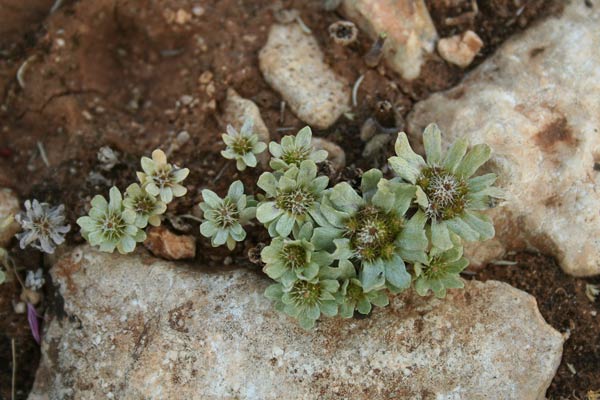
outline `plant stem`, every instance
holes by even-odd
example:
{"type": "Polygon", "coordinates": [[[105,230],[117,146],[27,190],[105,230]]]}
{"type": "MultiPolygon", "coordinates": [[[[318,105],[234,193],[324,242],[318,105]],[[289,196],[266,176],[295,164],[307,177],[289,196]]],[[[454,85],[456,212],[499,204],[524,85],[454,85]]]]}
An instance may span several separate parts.
{"type": "Polygon", "coordinates": [[[11,400],[15,400],[16,378],[16,368],[17,370],[16,361],[17,363],[16,356],[16,348],[15,339],[11,337],[12,357],[12,371],[11,392],[11,400]]]}

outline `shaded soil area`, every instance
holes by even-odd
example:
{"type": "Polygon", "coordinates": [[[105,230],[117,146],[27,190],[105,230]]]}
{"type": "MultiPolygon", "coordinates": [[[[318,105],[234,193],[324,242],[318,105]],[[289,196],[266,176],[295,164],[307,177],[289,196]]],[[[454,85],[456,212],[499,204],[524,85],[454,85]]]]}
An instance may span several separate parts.
{"type": "MultiPolygon", "coordinates": [[[[434,92],[454,86],[469,70],[483,61],[498,45],[539,18],[560,12],[560,1],[531,0],[527,1],[499,0],[478,3],[468,0],[426,0],[441,38],[473,28],[482,38],[486,45],[467,71],[451,65],[434,54],[424,67],[421,77],[413,82],[405,82],[383,64],[369,69],[363,59],[373,43],[362,31],[354,44],[346,47],[335,44],[328,35],[328,25],[344,18],[339,12],[324,12],[321,1],[215,0],[192,1],[186,0],[92,0],[86,1],[0,0],[0,186],[14,188],[22,201],[33,198],[53,204],[65,204],[68,220],[73,228],[67,239],[71,244],[83,242],[74,224],[77,217],[87,212],[93,194],[106,194],[113,184],[123,189],[134,180],[140,157],[157,147],[170,151],[169,160],[192,170],[186,182],[189,195],[170,204],[166,222],[175,231],[198,235],[198,223],[178,220],[177,215],[192,213],[200,198],[200,191],[208,187],[222,195],[231,181],[241,179],[251,194],[261,169],[239,172],[218,153],[223,147],[220,137],[228,121],[223,120],[223,105],[228,87],[256,103],[273,139],[299,130],[304,124],[289,111],[281,113],[281,96],[267,85],[259,71],[257,54],[267,39],[269,27],[280,18],[278,10],[295,8],[306,25],[312,30],[333,69],[352,86],[363,75],[352,118],[343,117],[328,130],[315,131],[315,135],[335,142],[345,149],[348,167],[343,178],[357,177],[362,169],[380,166],[393,146],[383,146],[366,155],[359,134],[364,121],[371,117],[391,132],[404,127],[404,119],[415,102],[434,92]],[[103,170],[96,154],[101,146],[109,146],[119,154],[119,163],[111,170],[103,170]],[[176,138],[184,130],[191,138],[181,146],[176,138]]],[[[585,281],[564,277],[550,260],[520,254],[517,267],[493,267],[478,276],[504,280],[535,295],[548,322],[563,331],[566,315],[575,324],[565,350],[565,360],[549,393],[556,399],[595,388],[591,363],[598,360],[598,342],[585,335],[600,327],[587,313],[592,306],[579,297],[585,281]],[[548,287],[559,281],[567,294],[555,294],[548,287]],[[578,374],[572,375],[565,362],[572,363],[578,374]]],[[[26,315],[13,313],[13,303],[18,301],[20,291],[17,284],[8,283],[0,290],[0,399],[10,399],[12,364],[11,339],[15,339],[17,362],[17,398],[25,398],[37,368],[39,353],[29,332],[26,315]]],[[[256,226],[250,230],[247,240],[232,253],[223,248],[212,249],[208,240],[198,239],[197,263],[211,266],[234,265],[250,266],[257,247],[268,239],[265,231],[256,226]]],[[[9,250],[22,271],[46,265],[37,251],[19,249],[15,242],[9,250]]],[[[46,285],[47,297],[52,297],[51,285],[46,285]]]]}

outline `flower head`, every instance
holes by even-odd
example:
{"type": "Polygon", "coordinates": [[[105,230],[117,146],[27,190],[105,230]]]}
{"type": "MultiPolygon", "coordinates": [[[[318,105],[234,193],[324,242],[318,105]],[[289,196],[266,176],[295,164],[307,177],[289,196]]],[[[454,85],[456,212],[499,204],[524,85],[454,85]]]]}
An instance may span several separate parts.
{"type": "Polygon", "coordinates": [[[269,245],[264,248],[261,253],[262,260],[265,264],[263,271],[271,278],[282,283],[284,286],[288,286],[298,279],[303,280],[311,280],[315,278],[320,270],[320,266],[328,266],[332,261],[330,255],[325,251],[315,251],[314,245],[310,241],[313,231],[311,223],[306,223],[302,227],[294,240],[278,237],[274,238],[269,245]]]}
{"type": "Polygon", "coordinates": [[[428,243],[424,228],[426,220],[425,214],[419,210],[408,221],[405,216],[415,193],[415,188],[411,185],[393,182],[383,179],[381,171],[373,169],[363,174],[361,185],[362,197],[347,183],[343,182],[336,185],[324,198],[321,205],[322,214],[329,225],[316,228],[313,241],[319,248],[333,242],[335,246],[334,258],[340,260],[351,260],[357,264],[359,269],[359,279],[365,293],[385,287],[395,292],[408,288],[411,281],[410,275],[406,270],[404,261],[412,261],[425,260],[425,252],[428,243]]]}
{"type": "Polygon", "coordinates": [[[165,203],[154,196],[150,194],[136,183],[132,183],[126,190],[125,197],[123,201],[123,205],[125,209],[134,211],[136,216],[135,225],[139,228],[144,228],[149,224],[153,226],[159,226],[161,222],[160,215],[166,211],[167,207],[165,203]]]}
{"type": "Polygon", "coordinates": [[[336,294],[340,286],[338,281],[334,279],[328,279],[323,272],[329,267],[322,267],[316,277],[310,280],[297,280],[288,285],[277,283],[268,287],[265,292],[265,296],[270,299],[276,301],[275,306],[278,311],[282,311],[291,316],[298,319],[301,326],[305,329],[311,329],[322,313],[327,316],[335,316],[338,311],[338,305],[336,299],[336,294]]]}
{"type": "Polygon", "coordinates": [[[342,260],[339,264],[338,269],[340,270],[339,275],[341,279],[341,285],[340,290],[337,295],[339,305],[339,313],[342,318],[351,318],[354,314],[355,309],[361,314],[366,315],[370,313],[373,305],[383,307],[389,304],[389,299],[384,289],[376,290],[365,292],[360,281],[357,277],[355,268],[351,261],[347,260],[342,260]]]}
{"type": "Polygon", "coordinates": [[[258,220],[267,226],[271,237],[277,236],[288,237],[294,228],[298,228],[305,222],[319,221],[323,218],[320,216],[319,205],[323,192],[328,184],[328,178],[324,176],[317,177],[317,165],[311,160],[305,160],[300,163],[299,167],[292,165],[283,175],[278,178],[273,173],[267,172],[263,173],[256,184],[266,192],[266,200],[258,206],[256,215],[258,220]]]}
{"type": "Polygon", "coordinates": [[[475,145],[467,153],[468,145],[467,139],[459,139],[450,148],[443,158],[441,147],[441,133],[436,124],[430,124],[423,133],[426,161],[412,150],[405,133],[400,133],[395,146],[397,156],[389,158],[389,164],[399,177],[415,185],[417,202],[431,222],[431,234],[433,246],[446,251],[454,246],[450,238],[450,232],[454,232],[467,241],[486,240],[494,236],[494,227],[488,217],[478,212],[489,208],[490,198],[502,198],[502,192],[497,188],[492,186],[496,179],[496,175],[491,173],[480,176],[473,177],[478,168],[489,159],[491,152],[489,146],[482,144],[475,145]]]}
{"type": "Polygon", "coordinates": [[[21,226],[24,232],[17,234],[17,238],[20,242],[20,247],[23,249],[29,245],[44,252],[52,254],[56,246],[61,244],[65,241],[64,236],[70,229],[70,225],[64,225],[65,220],[64,211],[64,205],[53,207],[46,203],[40,203],[35,199],[25,201],[25,213],[22,212],[16,215],[15,219],[21,226]]]}
{"type": "Polygon", "coordinates": [[[144,190],[153,196],[159,196],[164,203],[170,203],[174,197],[179,197],[183,196],[187,193],[187,189],[179,184],[189,175],[189,169],[185,168],[180,168],[168,163],[165,153],[161,150],[157,149],[152,152],[152,159],[143,156],[141,160],[141,165],[144,172],[137,172],[137,175],[144,190]]]}
{"type": "Polygon", "coordinates": [[[109,252],[113,252],[115,248],[122,254],[132,252],[136,246],[136,242],[141,242],[145,240],[146,236],[145,232],[135,225],[136,219],[136,213],[130,209],[125,209],[120,191],[115,187],[111,187],[109,194],[109,203],[102,195],[97,195],[91,200],[92,207],[87,216],[81,217],[77,220],[77,224],[81,227],[82,236],[93,246],[99,246],[99,251],[109,252]]]}
{"type": "Polygon", "coordinates": [[[306,126],[299,131],[296,136],[284,136],[279,144],[273,141],[269,145],[269,151],[273,157],[270,162],[270,167],[277,171],[284,171],[294,165],[299,167],[303,160],[311,160],[316,163],[325,161],[328,155],[327,151],[323,150],[315,151],[311,143],[312,133],[310,127],[306,126]]]}
{"type": "Polygon", "coordinates": [[[210,238],[214,247],[226,244],[229,249],[233,250],[237,242],[243,241],[246,237],[246,233],[242,226],[255,216],[256,211],[256,207],[252,206],[248,206],[247,197],[244,193],[244,188],[241,181],[235,181],[230,186],[226,197],[222,199],[213,191],[206,189],[202,190],[203,201],[199,205],[203,212],[205,221],[200,225],[200,231],[203,236],[210,238]]]}
{"type": "Polygon", "coordinates": [[[236,159],[236,166],[239,171],[243,171],[248,167],[255,167],[257,164],[256,154],[262,153],[267,147],[265,143],[259,141],[258,135],[253,132],[253,122],[252,118],[246,118],[241,128],[239,133],[234,129],[232,125],[227,124],[227,134],[222,135],[223,140],[227,147],[221,154],[225,159],[236,159]]]}
{"type": "Polygon", "coordinates": [[[25,282],[25,286],[30,289],[36,291],[40,289],[44,285],[45,281],[43,274],[43,270],[39,267],[35,272],[31,270],[27,271],[26,279],[25,282]]]}
{"type": "Polygon", "coordinates": [[[447,289],[465,287],[459,275],[469,264],[467,259],[463,257],[463,248],[460,244],[460,240],[455,234],[451,234],[451,239],[454,245],[451,249],[443,251],[433,248],[428,256],[427,263],[414,263],[415,275],[415,289],[419,295],[424,296],[431,290],[437,298],[441,298],[445,297],[447,289]]]}

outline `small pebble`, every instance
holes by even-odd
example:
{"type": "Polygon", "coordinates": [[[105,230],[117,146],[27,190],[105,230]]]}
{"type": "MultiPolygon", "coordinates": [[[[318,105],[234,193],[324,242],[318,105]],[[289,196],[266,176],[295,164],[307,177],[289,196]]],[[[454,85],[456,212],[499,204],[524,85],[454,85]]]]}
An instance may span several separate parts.
{"type": "Polygon", "coordinates": [[[462,68],[465,68],[470,65],[477,54],[483,46],[483,42],[479,36],[474,32],[469,30],[461,34],[446,38],[440,39],[437,46],[437,49],[440,56],[450,63],[454,64],[462,68]]]}

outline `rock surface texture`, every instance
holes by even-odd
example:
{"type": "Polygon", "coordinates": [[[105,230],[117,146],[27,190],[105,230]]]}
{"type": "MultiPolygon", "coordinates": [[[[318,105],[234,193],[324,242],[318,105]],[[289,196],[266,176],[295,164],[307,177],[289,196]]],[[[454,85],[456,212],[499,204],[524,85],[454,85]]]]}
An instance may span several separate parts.
{"type": "Polygon", "coordinates": [[[311,332],[304,331],[283,315],[277,313],[262,294],[269,281],[245,270],[214,272],[188,269],[138,254],[127,256],[103,254],[84,246],[63,255],[50,271],[64,299],[65,318],[52,320],[45,329],[41,363],[30,400],[49,399],[340,399],[542,399],[560,361],[563,337],[543,321],[532,296],[499,282],[467,282],[465,291],[454,291],[443,301],[407,294],[393,299],[391,307],[376,310],[369,318],[349,320],[327,319],[311,332]]]}
{"type": "Polygon", "coordinates": [[[499,184],[507,191],[507,203],[490,213],[496,224],[497,238],[470,250],[480,264],[500,256],[507,249],[535,249],[556,256],[565,271],[576,276],[600,274],[600,174],[598,166],[600,159],[600,7],[588,8],[583,1],[571,1],[560,17],[550,18],[505,43],[494,55],[470,74],[461,85],[444,93],[435,94],[415,107],[409,118],[408,130],[416,142],[425,126],[431,122],[439,123],[447,144],[461,136],[467,136],[473,143],[487,143],[494,149],[488,168],[500,175],[499,184]]]}
{"type": "Polygon", "coordinates": [[[0,224],[12,215],[13,219],[5,228],[0,231],[0,248],[8,245],[15,235],[21,228],[19,224],[14,220],[14,216],[20,212],[20,206],[18,198],[13,190],[6,188],[0,188],[0,224]]]}
{"type": "Polygon", "coordinates": [[[416,79],[419,75],[426,56],[434,51],[437,38],[437,33],[424,1],[420,0],[343,0],[342,11],[347,17],[357,23],[360,28],[368,33],[374,41],[381,33],[386,35],[384,50],[385,57],[391,68],[400,74],[406,80],[416,79]]]}
{"type": "Polygon", "coordinates": [[[267,42],[259,54],[259,65],[264,78],[274,89],[278,91],[297,116],[312,127],[320,129],[325,129],[332,125],[342,114],[349,109],[350,91],[348,84],[335,74],[325,62],[323,54],[315,38],[310,34],[305,33],[296,22],[288,24],[275,24],[271,28],[267,42]]]}

